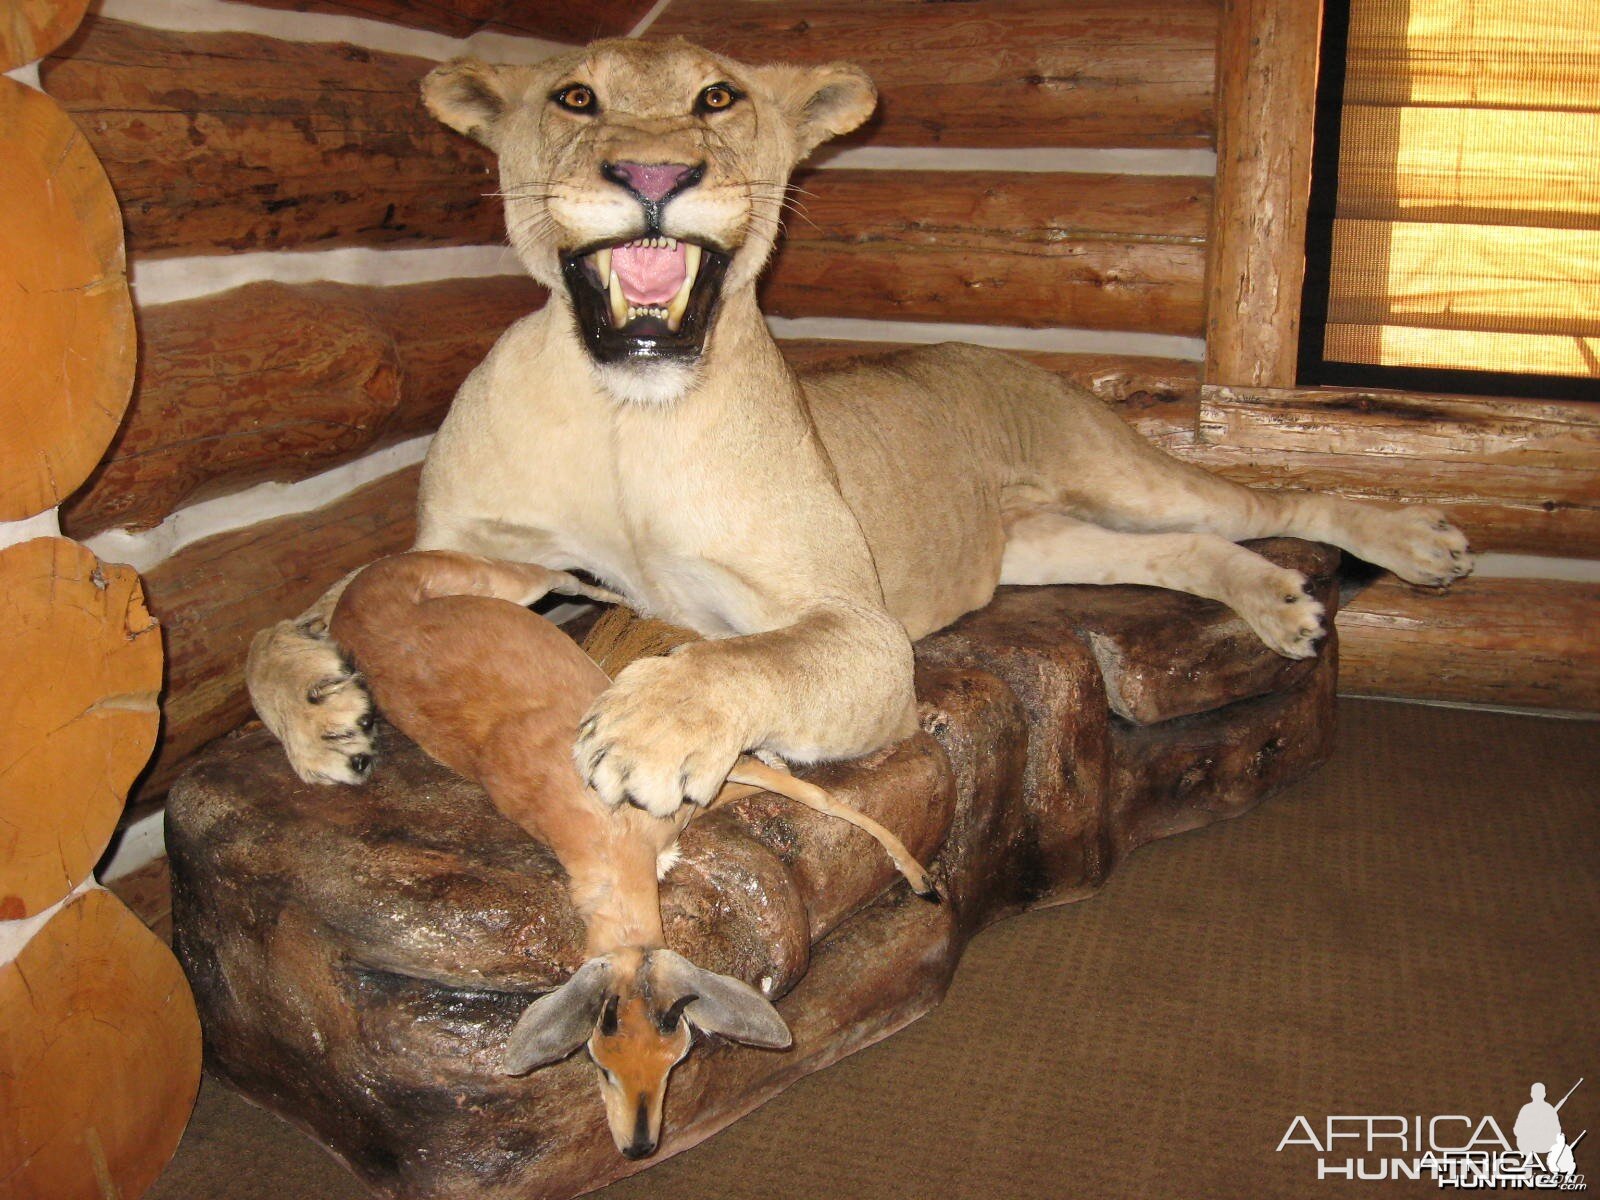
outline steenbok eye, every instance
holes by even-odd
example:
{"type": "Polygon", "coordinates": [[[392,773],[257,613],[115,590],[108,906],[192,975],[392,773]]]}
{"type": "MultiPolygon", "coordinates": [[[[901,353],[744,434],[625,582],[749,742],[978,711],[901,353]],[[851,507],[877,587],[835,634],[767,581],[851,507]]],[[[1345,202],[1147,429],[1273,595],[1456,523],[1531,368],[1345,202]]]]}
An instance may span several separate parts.
{"type": "Polygon", "coordinates": [[[696,106],[697,110],[702,113],[724,110],[730,107],[739,99],[741,94],[728,84],[719,83],[708,86],[699,95],[696,106]]]}
{"type": "Polygon", "coordinates": [[[598,102],[591,88],[581,84],[574,84],[560,90],[551,97],[555,103],[568,111],[590,115],[598,111],[598,102]]]}

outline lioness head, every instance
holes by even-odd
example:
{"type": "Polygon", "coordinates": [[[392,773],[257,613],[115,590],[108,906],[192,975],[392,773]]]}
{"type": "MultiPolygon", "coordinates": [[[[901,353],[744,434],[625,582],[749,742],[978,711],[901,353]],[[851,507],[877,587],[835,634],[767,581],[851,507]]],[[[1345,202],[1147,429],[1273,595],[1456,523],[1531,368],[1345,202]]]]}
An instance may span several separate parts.
{"type": "Polygon", "coordinates": [[[529,66],[495,66],[463,59],[433,69],[423,84],[424,101],[436,118],[497,152],[510,241],[531,276],[568,300],[586,349],[612,393],[630,399],[672,399],[689,387],[726,295],[752,287],[775,242],[789,173],[819,143],[855,128],[870,115],[877,95],[865,73],[844,63],[817,67],[747,66],[681,41],[649,42],[614,39],[529,66]]]}

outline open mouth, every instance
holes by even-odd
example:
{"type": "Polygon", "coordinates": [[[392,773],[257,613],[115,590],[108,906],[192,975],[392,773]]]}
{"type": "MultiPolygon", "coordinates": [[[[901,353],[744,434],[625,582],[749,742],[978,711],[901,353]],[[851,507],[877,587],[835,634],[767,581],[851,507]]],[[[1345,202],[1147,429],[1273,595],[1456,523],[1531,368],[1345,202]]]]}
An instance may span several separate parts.
{"type": "Polygon", "coordinates": [[[563,273],[586,345],[597,362],[612,363],[634,360],[691,359],[700,356],[731,256],[700,244],[654,235],[562,256],[563,273]]]}

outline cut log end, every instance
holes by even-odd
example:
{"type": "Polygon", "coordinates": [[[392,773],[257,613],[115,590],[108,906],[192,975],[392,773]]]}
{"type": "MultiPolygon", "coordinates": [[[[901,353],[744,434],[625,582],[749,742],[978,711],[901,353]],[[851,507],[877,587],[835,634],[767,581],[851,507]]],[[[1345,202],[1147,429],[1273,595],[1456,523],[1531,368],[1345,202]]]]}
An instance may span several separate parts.
{"type": "Polygon", "coordinates": [[[4,0],[0,5],[0,72],[10,71],[36,61],[54,50],[69,38],[81,22],[88,5],[88,0],[4,0]]]}
{"type": "Polygon", "coordinates": [[[0,619],[8,633],[0,643],[0,678],[23,681],[0,727],[0,894],[0,913],[9,918],[32,915],[57,902],[88,874],[112,835],[128,789],[154,745],[158,722],[156,699],[163,675],[160,631],[146,610],[138,577],[130,568],[102,565],[87,550],[63,539],[44,538],[0,550],[0,619]]]}
{"type": "Polygon", "coordinates": [[[0,254],[8,285],[0,289],[0,328],[7,330],[8,362],[0,371],[0,520],[24,519],[57,504],[83,482],[113,437],[130,396],[135,362],[135,338],[117,202],[98,160],[66,114],[49,97],[8,79],[0,82],[0,212],[0,254]]]}
{"type": "Polygon", "coordinates": [[[193,999],[181,970],[168,948],[111,894],[92,890],[63,907],[0,971],[0,1020],[8,1034],[0,1039],[0,1110],[8,1115],[0,1130],[0,1174],[6,1196],[21,1200],[114,1196],[134,1200],[150,1185],[176,1148],[195,1098],[200,1075],[201,1037],[193,999]]]}

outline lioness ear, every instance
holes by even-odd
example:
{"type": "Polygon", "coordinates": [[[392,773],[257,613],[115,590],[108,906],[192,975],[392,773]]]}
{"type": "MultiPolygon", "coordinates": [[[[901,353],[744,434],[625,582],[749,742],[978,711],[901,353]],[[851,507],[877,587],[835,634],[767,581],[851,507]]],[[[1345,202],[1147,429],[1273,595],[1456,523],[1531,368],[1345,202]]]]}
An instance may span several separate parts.
{"type": "Polygon", "coordinates": [[[525,74],[522,69],[489,64],[465,57],[443,64],[431,70],[422,82],[422,95],[429,112],[447,126],[495,150],[498,123],[517,96],[525,74]]]}
{"type": "Polygon", "coordinates": [[[763,74],[775,97],[788,113],[803,155],[829,139],[851,132],[870,117],[877,103],[877,91],[869,76],[862,69],[847,63],[831,63],[811,68],[776,66],[764,68],[763,74]]]}

